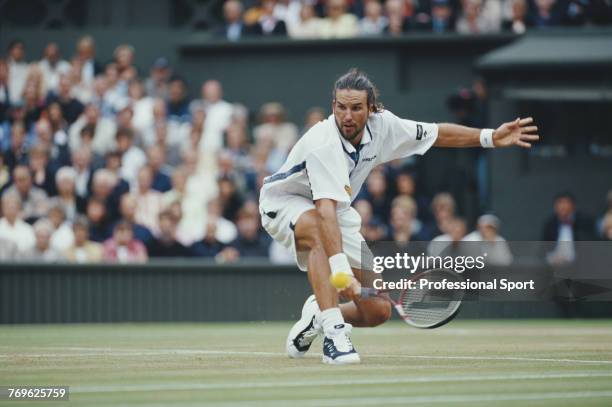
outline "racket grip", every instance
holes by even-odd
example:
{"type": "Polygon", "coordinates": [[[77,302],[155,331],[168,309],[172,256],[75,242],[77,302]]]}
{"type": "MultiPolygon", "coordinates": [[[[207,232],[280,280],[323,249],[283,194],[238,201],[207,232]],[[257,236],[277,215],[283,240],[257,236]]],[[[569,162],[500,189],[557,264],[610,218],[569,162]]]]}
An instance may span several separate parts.
{"type": "Polygon", "coordinates": [[[376,289],[375,288],[363,287],[362,286],[360,296],[363,298],[369,298],[377,296],[378,293],[376,289]]]}

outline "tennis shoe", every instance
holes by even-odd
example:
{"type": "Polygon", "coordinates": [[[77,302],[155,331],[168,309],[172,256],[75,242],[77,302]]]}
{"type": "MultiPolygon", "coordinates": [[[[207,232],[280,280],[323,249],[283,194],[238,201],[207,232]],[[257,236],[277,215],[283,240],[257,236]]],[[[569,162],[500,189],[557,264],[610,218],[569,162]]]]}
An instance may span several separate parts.
{"type": "Polygon", "coordinates": [[[323,344],[323,355],[322,362],[328,364],[345,364],[360,363],[360,358],[351,341],[349,336],[353,326],[347,323],[343,323],[335,326],[331,332],[326,333],[323,344]]]}
{"type": "Polygon", "coordinates": [[[317,321],[317,315],[321,312],[316,300],[315,295],[311,295],[306,300],[302,309],[301,319],[295,323],[291,329],[287,338],[286,347],[287,355],[291,358],[302,358],[310,348],[313,342],[322,332],[322,328],[317,321]]]}

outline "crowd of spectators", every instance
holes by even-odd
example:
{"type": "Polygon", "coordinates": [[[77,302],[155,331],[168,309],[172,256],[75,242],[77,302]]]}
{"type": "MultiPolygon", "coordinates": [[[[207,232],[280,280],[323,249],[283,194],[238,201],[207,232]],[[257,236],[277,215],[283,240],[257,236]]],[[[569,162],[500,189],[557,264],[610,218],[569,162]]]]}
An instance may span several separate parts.
{"type": "MultiPolygon", "coordinates": [[[[202,84],[198,97],[189,100],[186,84],[164,58],[158,58],[147,73],[140,73],[134,65],[134,49],[128,45],[118,45],[111,61],[103,66],[97,58],[94,39],[88,36],[79,39],[73,58],[64,60],[56,43],[48,43],[40,60],[27,61],[25,45],[19,41],[11,42],[5,59],[0,59],[0,260],[91,262],[143,262],[156,257],[203,257],[226,263],[244,257],[264,257],[276,262],[293,262],[287,250],[274,243],[262,229],[257,201],[263,178],[278,170],[300,135],[326,116],[325,110],[316,106],[309,110],[301,127],[287,120],[284,106],[276,102],[265,103],[256,114],[250,114],[244,106],[224,100],[222,83],[211,79],[202,84]]],[[[398,161],[376,169],[369,178],[354,205],[363,218],[362,233],[369,241],[392,240],[400,243],[415,240],[499,240],[499,219],[488,215],[479,219],[476,231],[467,236],[467,224],[458,216],[453,196],[443,192],[431,197],[421,192],[412,161],[398,161]]],[[[572,224],[579,228],[571,236],[581,240],[586,223],[561,205],[558,225],[549,229],[568,231],[559,225],[572,224]]],[[[597,237],[612,239],[612,209],[597,223],[597,237]]]]}
{"type": "Polygon", "coordinates": [[[434,33],[455,32],[463,34],[486,34],[504,32],[521,34],[528,30],[562,26],[612,25],[612,3],[606,0],[362,0],[265,0],[253,1],[227,0],[223,6],[223,20],[213,31],[216,36],[232,41],[247,37],[276,37],[283,36],[298,39],[320,39],[383,36],[395,36],[412,33],[434,33]]]}

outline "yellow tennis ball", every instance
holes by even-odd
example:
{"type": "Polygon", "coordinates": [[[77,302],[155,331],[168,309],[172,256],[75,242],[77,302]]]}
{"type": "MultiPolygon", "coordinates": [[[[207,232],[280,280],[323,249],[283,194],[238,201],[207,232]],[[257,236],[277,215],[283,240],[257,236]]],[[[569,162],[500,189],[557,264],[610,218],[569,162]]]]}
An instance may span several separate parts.
{"type": "Polygon", "coordinates": [[[330,277],[330,284],[337,289],[342,289],[346,288],[349,284],[351,280],[351,276],[349,274],[342,272],[336,272],[338,273],[331,274],[330,277]]]}

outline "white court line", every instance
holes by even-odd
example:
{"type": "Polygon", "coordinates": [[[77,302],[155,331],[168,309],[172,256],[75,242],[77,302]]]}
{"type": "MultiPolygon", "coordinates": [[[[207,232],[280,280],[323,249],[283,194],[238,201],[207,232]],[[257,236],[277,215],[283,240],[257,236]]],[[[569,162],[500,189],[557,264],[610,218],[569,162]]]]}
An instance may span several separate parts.
{"type": "MultiPolygon", "coordinates": [[[[231,356],[255,356],[287,357],[285,353],[275,352],[241,351],[186,349],[125,349],[103,348],[65,347],[49,347],[41,349],[65,350],[73,353],[24,353],[0,354],[0,359],[5,359],[13,357],[52,358],[67,358],[101,356],[99,357],[148,356],[185,355],[208,355],[231,356]]],[[[536,362],[592,364],[612,365],[612,360],[592,360],[561,358],[540,358],[516,356],[495,356],[419,355],[391,354],[367,354],[363,356],[374,358],[409,359],[452,360],[495,361],[513,361],[536,362]]],[[[314,357],[321,355],[313,352],[314,357]]]]}
{"type": "Polygon", "coordinates": [[[75,386],[70,389],[71,393],[103,393],[126,392],[173,391],[188,390],[211,390],[234,389],[274,388],[291,387],[331,386],[346,385],[372,385],[405,384],[448,382],[493,381],[530,380],[542,380],[590,378],[601,378],[612,377],[612,372],[606,373],[586,373],[523,374],[519,375],[454,376],[435,376],[404,378],[399,377],[364,379],[347,379],[313,380],[242,383],[191,383],[123,385],[91,386],[75,386]]]}
{"type": "MultiPolygon", "coordinates": [[[[61,358],[66,357],[84,357],[99,356],[104,357],[115,356],[119,357],[128,356],[153,356],[176,355],[209,355],[232,356],[263,356],[286,357],[286,353],[274,352],[246,351],[204,350],[194,349],[145,349],[141,350],[135,349],[93,348],[73,347],[53,347],[49,349],[69,351],[73,353],[26,353],[0,354],[0,358],[19,357],[61,358]],[[75,353],[71,351],[79,351],[81,352],[75,353]]],[[[508,356],[461,356],[447,355],[449,356],[435,355],[375,354],[366,355],[366,357],[381,358],[404,359],[459,360],[471,360],[480,361],[484,360],[499,361],[523,361],[565,363],[600,364],[612,364],[612,361],[602,360],[565,359],[549,358],[518,357],[508,356]]],[[[316,356],[320,356],[318,353],[312,353],[316,356]]]]}
{"type": "MultiPolygon", "coordinates": [[[[285,407],[289,405],[295,407],[331,407],[350,406],[415,405],[446,403],[493,402],[510,401],[530,401],[564,399],[583,399],[606,398],[612,397],[612,391],[577,391],[575,392],[553,392],[537,393],[475,394],[468,395],[460,394],[455,395],[423,396],[381,397],[323,398],[303,400],[298,399],[274,400],[217,401],[204,401],[181,403],[172,403],[178,406],[208,406],[231,407],[245,407],[274,406],[285,407]]],[[[157,406],[167,406],[167,403],[147,403],[148,407],[157,406]]],[[[116,402],[112,407],[121,407],[116,402]]]]}

